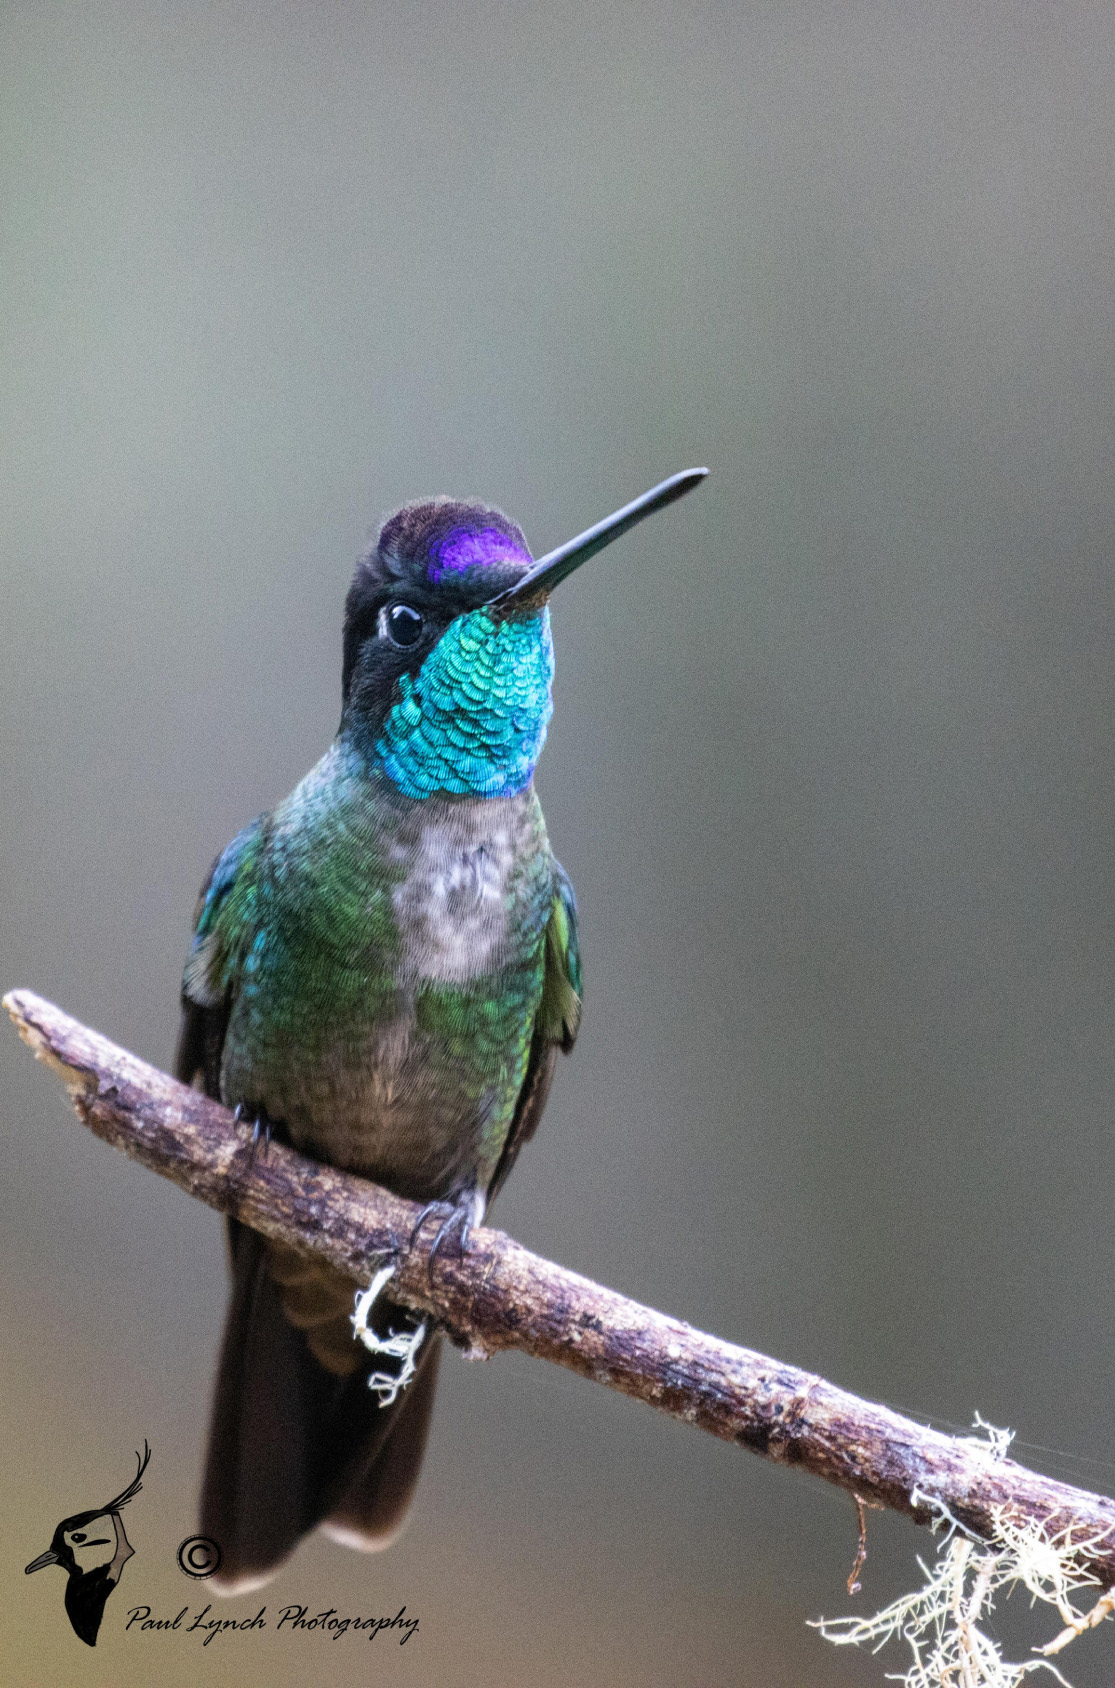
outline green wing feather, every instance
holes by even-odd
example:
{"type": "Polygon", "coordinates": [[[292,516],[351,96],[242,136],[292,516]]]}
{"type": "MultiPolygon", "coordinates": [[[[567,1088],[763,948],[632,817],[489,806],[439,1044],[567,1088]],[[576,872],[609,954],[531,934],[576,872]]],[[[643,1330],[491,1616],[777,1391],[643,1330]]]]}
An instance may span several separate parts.
{"type": "Polygon", "coordinates": [[[219,1073],[233,990],[244,953],[254,934],[255,869],[264,839],[264,817],[260,817],[241,830],[217,858],[201,891],[195,915],[194,933],[182,980],[182,1019],[174,1072],[182,1082],[194,1084],[200,1076],[205,1093],[220,1099],[219,1073]]]}
{"type": "Polygon", "coordinates": [[[534,1135],[547,1099],[559,1050],[567,1054],[572,1049],[580,1023],[583,991],[576,905],[572,884],[561,865],[555,861],[554,897],[545,936],[544,986],[533,1033],[527,1068],[512,1124],[488,1192],[488,1204],[495,1199],[514,1165],[522,1145],[534,1135]]]}
{"type": "Polygon", "coordinates": [[[264,839],[263,817],[259,817],[239,832],[217,859],[199,899],[194,935],[183,978],[183,993],[201,1007],[215,1007],[232,989],[245,950],[255,930],[256,868],[264,839]]]}
{"type": "Polygon", "coordinates": [[[565,1054],[571,1052],[580,1024],[583,988],[578,936],[576,903],[572,885],[563,868],[555,862],[555,894],[545,939],[545,966],[543,992],[535,1033],[548,1043],[558,1045],[565,1054]]]}

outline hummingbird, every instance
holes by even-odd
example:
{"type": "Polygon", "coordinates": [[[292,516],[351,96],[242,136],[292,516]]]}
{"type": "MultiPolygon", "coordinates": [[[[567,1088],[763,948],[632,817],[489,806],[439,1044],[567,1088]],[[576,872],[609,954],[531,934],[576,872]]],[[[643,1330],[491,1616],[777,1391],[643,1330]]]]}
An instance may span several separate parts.
{"type": "MultiPolygon", "coordinates": [[[[432,1254],[452,1235],[462,1251],[539,1123],[560,1051],[571,1051],[581,1017],[582,979],[574,892],[550,845],[533,778],[552,713],[553,650],[548,602],[553,590],[589,557],[702,481],[704,468],[679,473],[536,562],[517,523],[487,503],[440,498],[408,504],[389,517],[356,569],[344,608],[341,726],[323,757],[283,802],[245,827],[217,858],[200,895],[184,976],[176,1073],[253,1123],[252,1148],[274,1136],[314,1159],[367,1178],[439,1216],[432,1254]]],[[[200,1529],[220,1546],[221,1565],[210,1586],[230,1594],[264,1583],[312,1528],[364,1552],[389,1545],[405,1520],[428,1435],[441,1335],[383,1296],[370,1311],[363,1346],[354,1339],[353,1305],[362,1285],[230,1220],[231,1292],[213,1402],[200,1529]],[[405,1370],[388,1390],[368,1348],[388,1353],[408,1344],[405,1370]]]]}
{"type": "Polygon", "coordinates": [[[91,1647],[95,1646],[107,1599],[118,1582],[125,1564],[134,1553],[126,1535],[119,1511],[142,1489],[141,1479],[151,1456],[146,1441],[142,1457],[137,1453],[137,1474],[127,1488],[103,1507],[90,1509],[62,1520],[55,1529],[50,1547],[24,1568],[26,1575],[53,1564],[61,1566],[68,1574],[63,1602],[72,1627],[79,1638],[91,1647]]]}

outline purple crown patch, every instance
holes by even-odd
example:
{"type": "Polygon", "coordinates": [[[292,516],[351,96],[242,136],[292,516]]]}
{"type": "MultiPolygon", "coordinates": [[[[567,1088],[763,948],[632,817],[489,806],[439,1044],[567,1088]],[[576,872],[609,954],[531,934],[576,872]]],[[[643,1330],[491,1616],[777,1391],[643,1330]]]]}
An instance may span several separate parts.
{"type": "Polygon", "coordinates": [[[528,554],[504,533],[492,527],[476,530],[459,527],[450,529],[432,548],[432,558],[428,570],[428,577],[433,584],[439,583],[448,572],[463,573],[475,566],[487,566],[504,561],[516,561],[529,565],[531,560],[528,554]]]}

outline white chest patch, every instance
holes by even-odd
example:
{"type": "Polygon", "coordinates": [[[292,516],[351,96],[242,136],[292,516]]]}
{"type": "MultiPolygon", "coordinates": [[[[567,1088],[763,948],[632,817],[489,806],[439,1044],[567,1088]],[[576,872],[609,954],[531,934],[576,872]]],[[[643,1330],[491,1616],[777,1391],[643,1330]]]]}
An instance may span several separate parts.
{"type": "Polygon", "coordinates": [[[407,873],[392,895],[395,915],[411,969],[417,977],[457,985],[500,968],[510,919],[509,881],[516,855],[510,815],[482,826],[464,815],[432,817],[422,823],[417,839],[400,848],[398,856],[407,873]]]}

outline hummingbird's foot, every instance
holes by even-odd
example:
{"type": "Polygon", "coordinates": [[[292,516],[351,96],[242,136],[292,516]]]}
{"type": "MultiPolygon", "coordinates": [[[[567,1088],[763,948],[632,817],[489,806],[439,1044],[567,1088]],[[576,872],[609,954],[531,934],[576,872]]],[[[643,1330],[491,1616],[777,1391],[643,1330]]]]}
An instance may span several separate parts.
{"type": "Polygon", "coordinates": [[[427,1202],[413,1224],[412,1230],[407,1238],[407,1248],[409,1252],[418,1240],[418,1234],[431,1214],[444,1214],[445,1210],[453,1206],[448,1202],[427,1202]]]}
{"type": "MultiPolygon", "coordinates": [[[[254,1119],[248,1159],[248,1173],[253,1169],[261,1140],[263,1145],[262,1156],[266,1161],[273,1130],[272,1123],[265,1115],[259,1115],[254,1119]]],[[[240,1105],[238,1105],[235,1116],[238,1120],[240,1116],[240,1105]]]]}
{"type": "Polygon", "coordinates": [[[413,1246],[427,1217],[433,1213],[446,1214],[435,1236],[428,1258],[428,1274],[432,1277],[434,1259],[444,1240],[454,1231],[458,1231],[458,1253],[465,1253],[472,1229],[482,1222],[486,1205],[483,1195],[474,1189],[462,1193],[455,1202],[431,1201],[422,1210],[410,1236],[408,1247],[413,1246]]]}
{"type": "Polygon", "coordinates": [[[355,1335],[371,1353],[400,1361],[397,1374],[381,1371],[372,1372],[367,1379],[368,1388],[377,1394],[380,1409],[393,1405],[401,1392],[412,1380],[417,1370],[417,1359],[427,1332],[427,1323],[425,1319],[411,1331],[398,1332],[391,1330],[383,1337],[369,1323],[370,1315],[385,1285],[395,1274],[396,1266],[389,1264],[379,1269],[368,1288],[358,1293],[352,1318],[355,1335]]]}
{"type": "Polygon", "coordinates": [[[426,1203],[422,1209],[413,1227],[407,1242],[407,1251],[413,1248],[417,1241],[422,1228],[427,1218],[434,1213],[441,1214],[452,1210],[452,1204],[439,1200],[433,1200],[426,1203]]]}

